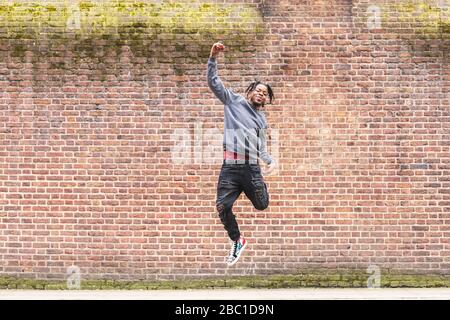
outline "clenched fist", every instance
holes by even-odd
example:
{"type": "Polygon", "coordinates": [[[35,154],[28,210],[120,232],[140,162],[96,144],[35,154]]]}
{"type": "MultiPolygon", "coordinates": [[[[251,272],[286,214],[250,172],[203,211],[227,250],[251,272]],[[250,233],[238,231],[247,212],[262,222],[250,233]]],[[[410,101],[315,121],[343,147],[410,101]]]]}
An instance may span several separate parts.
{"type": "Polygon", "coordinates": [[[218,42],[214,44],[211,49],[210,56],[212,58],[216,58],[219,53],[220,52],[224,51],[225,47],[222,43],[218,42]]]}

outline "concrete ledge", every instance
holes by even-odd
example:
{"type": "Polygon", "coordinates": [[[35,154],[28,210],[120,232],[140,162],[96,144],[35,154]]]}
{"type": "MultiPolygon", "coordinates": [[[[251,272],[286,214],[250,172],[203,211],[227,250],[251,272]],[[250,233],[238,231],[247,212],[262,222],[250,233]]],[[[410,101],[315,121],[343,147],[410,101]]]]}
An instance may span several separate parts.
{"type": "Polygon", "coordinates": [[[366,289],[362,288],[342,289],[324,289],[305,288],[303,289],[239,289],[201,290],[121,290],[49,290],[45,291],[39,290],[0,290],[0,300],[234,300],[353,300],[450,300],[450,288],[428,288],[422,289],[414,288],[366,289]]]}

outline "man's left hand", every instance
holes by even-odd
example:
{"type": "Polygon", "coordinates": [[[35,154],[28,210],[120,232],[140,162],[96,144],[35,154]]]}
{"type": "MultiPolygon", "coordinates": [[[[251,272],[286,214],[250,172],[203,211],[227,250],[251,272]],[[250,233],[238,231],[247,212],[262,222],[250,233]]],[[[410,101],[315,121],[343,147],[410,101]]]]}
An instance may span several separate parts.
{"type": "Polygon", "coordinates": [[[270,165],[269,164],[267,169],[262,171],[263,175],[268,175],[274,171],[276,169],[277,165],[275,161],[273,161],[270,165]]]}

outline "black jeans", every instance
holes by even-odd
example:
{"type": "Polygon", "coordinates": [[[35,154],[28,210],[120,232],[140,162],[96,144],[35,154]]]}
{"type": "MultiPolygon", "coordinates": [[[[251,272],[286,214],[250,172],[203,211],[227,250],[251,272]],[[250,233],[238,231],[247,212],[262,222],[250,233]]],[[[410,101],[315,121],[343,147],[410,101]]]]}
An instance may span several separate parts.
{"type": "Polygon", "coordinates": [[[235,217],[232,211],[232,207],[234,203],[243,191],[251,201],[254,207],[258,210],[263,210],[267,208],[269,203],[269,196],[265,182],[261,173],[261,167],[257,164],[224,164],[221,169],[217,189],[216,207],[221,221],[231,240],[236,241],[240,238],[240,231],[235,217]]]}

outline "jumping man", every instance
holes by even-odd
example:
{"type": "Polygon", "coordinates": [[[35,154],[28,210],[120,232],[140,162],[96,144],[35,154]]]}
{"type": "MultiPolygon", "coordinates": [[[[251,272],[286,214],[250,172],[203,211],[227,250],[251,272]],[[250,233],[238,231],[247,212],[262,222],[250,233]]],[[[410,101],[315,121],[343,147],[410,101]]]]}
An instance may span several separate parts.
{"type": "Polygon", "coordinates": [[[232,206],[243,191],[257,210],[263,210],[267,208],[269,203],[269,195],[262,174],[269,174],[276,168],[276,163],[268,153],[265,135],[268,128],[266,118],[262,110],[266,102],[272,102],[274,95],[271,87],[259,81],[252,82],[245,91],[245,97],[225,88],[218,75],[216,59],[219,53],[224,51],[225,46],[219,42],[212,46],[208,62],[207,75],[208,85],[215,95],[224,105],[224,137],[223,141],[224,151],[224,160],[222,165],[217,188],[216,206],[220,219],[232,242],[232,246],[227,261],[228,266],[235,265],[247,244],[246,240],[240,233],[236,219],[232,211],[232,206]],[[268,170],[261,172],[258,158],[268,164],[268,170]]]}

